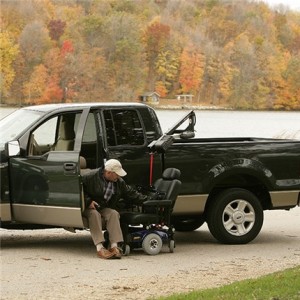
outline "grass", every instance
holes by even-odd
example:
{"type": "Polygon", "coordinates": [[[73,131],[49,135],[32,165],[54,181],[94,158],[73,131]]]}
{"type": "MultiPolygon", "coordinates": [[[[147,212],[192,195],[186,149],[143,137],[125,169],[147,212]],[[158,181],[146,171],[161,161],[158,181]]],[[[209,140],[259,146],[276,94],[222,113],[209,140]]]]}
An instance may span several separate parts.
{"type": "Polygon", "coordinates": [[[297,267],[278,272],[255,279],[245,280],[237,282],[221,287],[181,294],[175,294],[171,296],[156,298],[160,300],[199,300],[205,299],[214,300],[241,300],[239,299],[248,300],[293,300],[300,299],[300,266],[297,267]]]}

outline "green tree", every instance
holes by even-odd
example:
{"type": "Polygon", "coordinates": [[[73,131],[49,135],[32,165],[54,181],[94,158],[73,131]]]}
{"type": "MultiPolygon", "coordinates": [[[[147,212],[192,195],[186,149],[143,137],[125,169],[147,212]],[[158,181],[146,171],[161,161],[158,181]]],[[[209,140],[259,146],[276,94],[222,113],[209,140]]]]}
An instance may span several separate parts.
{"type": "Polygon", "coordinates": [[[79,25],[78,23],[81,32],[82,32],[83,37],[87,43],[90,47],[97,47],[102,46],[103,42],[103,36],[104,32],[103,25],[103,18],[100,16],[92,15],[88,15],[90,16],[85,16],[79,20],[79,25]]]}

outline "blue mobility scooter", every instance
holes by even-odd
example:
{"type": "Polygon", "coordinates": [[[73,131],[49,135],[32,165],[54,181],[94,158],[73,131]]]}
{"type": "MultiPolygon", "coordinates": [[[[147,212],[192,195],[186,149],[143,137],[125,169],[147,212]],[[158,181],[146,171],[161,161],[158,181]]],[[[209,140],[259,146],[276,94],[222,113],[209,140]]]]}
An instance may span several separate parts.
{"type": "Polygon", "coordinates": [[[162,177],[155,181],[150,192],[153,199],[144,202],[140,212],[121,212],[120,219],[124,239],[123,250],[123,255],[128,255],[132,249],[143,249],[146,254],[155,255],[161,251],[163,244],[167,244],[171,253],[173,252],[175,247],[174,234],[174,229],[170,222],[171,218],[171,214],[181,186],[180,175],[180,171],[175,168],[168,168],[163,171],[162,177]]]}

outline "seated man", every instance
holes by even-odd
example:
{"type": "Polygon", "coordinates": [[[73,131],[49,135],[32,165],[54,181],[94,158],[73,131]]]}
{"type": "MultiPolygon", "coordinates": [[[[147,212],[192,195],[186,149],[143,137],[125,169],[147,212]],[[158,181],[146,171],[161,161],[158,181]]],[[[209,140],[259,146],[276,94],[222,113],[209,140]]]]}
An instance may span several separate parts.
{"type": "Polygon", "coordinates": [[[115,159],[110,159],[105,164],[104,168],[96,169],[87,174],[82,176],[84,191],[86,196],[85,199],[86,208],[83,215],[88,218],[89,226],[92,238],[97,250],[97,255],[101,258],[107,259],[112,258],[121,258],[121,252],[118,247],[118,243],[123,242],[123,237],[120,225],[120,217],[117,210],[119,201],[121,197],[126,201],[130,201],[135,204],[141,205],[145,201],[149,199],[147,196],[139,193],[131,187],[127,185],[121,177],[125,176],[127,174],[123,169],[121,163],[115,159]],[[104,224],[109,234],[110,249],[106,249],[103,244],[104,240],[102,229],[102,224],[104,224]]]}

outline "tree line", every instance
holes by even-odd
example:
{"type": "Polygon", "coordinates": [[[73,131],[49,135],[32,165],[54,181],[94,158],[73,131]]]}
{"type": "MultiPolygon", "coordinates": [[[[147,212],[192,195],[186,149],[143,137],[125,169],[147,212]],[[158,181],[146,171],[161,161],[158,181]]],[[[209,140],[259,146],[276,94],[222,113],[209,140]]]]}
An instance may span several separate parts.
{"type": "Polygon", "coordinates": [[[276,109],[293,110],[300,109],[300,13],[282,6],[272,9],[262,2],[250,0],[94,0],[1,0],[1,29],[0,36],[1,64],[0,71],[1,103],[22,105],[47,103],[70,102],[135,101],[145,92],[156,91],[163,98],[172,99],[181,94],[192,94],[195,104],[203,105],[207,104],[238,109],[276,109]]]}

